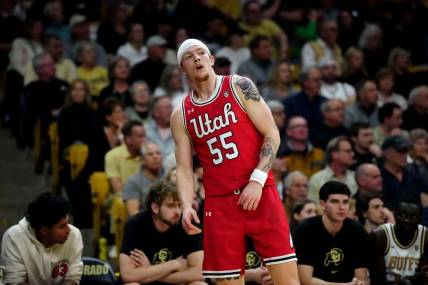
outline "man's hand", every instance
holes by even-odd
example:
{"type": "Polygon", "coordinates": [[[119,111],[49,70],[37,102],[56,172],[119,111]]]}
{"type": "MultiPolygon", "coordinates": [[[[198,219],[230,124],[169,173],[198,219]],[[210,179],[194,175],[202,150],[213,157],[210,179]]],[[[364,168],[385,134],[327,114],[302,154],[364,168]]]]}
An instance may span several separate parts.
{"type": "Polygon", "coordinates": [[[181,271],[187,269],[188,267],[187,259],[186,259],[181,256],[173,260],[177,263],[177,271],[181,271]]]}
{"type": "Polygon", "coordinates": [[[259,183],[252,181],[250,181],[247,185],[242,192],[237,204],[241,204],[244,210],[256,210],[262,194],[262,187],[259,183]]]}
{"type": "Polygon", "coordinates": [[[195,210],[191,207],[187,207],[183,209],[182,214],[182,225],[187,234],[192,235],[197,234],[201,232],[201,229],[196,226],[192,223],[193,221],[197,223],[198,224],[200,224],[200,221],[195,210]]]}
{"type": "Polygon", "coordinates": [[[262,267],[261,270],[262,268],[262,278],[261,282],[262,280],[262,285],[271,285],[275,284],[273,282],[270,274],[266,267],[262,267]]]}
{"type": "Polygon", "coordinates": [[[130,257],[133,263],[136,267],[146,267],[151,265],[150,261],[148,259],[144,253],[144,252],[138,249],[135,249],[130,252],[130,257]]]}

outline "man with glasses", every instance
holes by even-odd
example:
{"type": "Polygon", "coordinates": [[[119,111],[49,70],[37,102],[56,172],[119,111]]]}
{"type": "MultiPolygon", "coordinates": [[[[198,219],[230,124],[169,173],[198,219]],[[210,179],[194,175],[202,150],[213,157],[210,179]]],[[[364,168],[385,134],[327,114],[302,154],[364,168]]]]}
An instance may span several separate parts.
{"type": "Polygon", "coordinates": [[[326,150],[326,158],[327,166],[322,170],[314,174],[311,178],[309,184],[309,198],[315,201],[318,201],[319,191],[323,184],[328,181],[335,180],[345,183],[350,190],[352,195],[356,193],[358,188],[355,179],[355,172],[349,169],[353,162],[353,152],[351,144],[348,138],[344,136],[340,136],[331,140],[328,144],[326,150]]]}

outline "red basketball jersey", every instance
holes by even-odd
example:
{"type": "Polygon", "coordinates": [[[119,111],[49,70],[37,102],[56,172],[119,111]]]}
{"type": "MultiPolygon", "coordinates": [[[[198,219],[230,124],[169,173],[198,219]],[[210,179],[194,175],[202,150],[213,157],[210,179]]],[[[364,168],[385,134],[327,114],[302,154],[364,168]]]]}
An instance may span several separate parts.
{"type": "MultiPolygon", "coordinates": [[[[183,101],[182,109],[185,127],[198,157],[202,165],[204,173],[204,186],[206,196],[213,196],[230,195],[236,190],[242,190],[248,183],[251,174],[258,164],[260,152],[264,139],[253,124],[244,109],[232,84],[232,76],[218,76],[216,80],[220,80],[220,84],[217,83],[215,93],[206,102],[195,102],[193,92],[189,93],[183,101]]],[[[266,186],[275,184],[271,171],[266,182],[266,186]]]]}

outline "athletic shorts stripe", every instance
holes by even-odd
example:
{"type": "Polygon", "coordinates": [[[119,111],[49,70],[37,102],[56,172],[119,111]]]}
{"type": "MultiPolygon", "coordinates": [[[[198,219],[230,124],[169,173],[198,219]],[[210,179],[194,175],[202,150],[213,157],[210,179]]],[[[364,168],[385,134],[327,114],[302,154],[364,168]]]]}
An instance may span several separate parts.
{"type": "Polygon", "coordinates": [[[284,255],[276,257],[267,258],[263,259],[264,263],[267,265],[271,265],[283,263],[297,260],[297,258],[295,254],[286,254],[288,255],[284,255]]]}
{"type": "Polygon", "coordinates": [[[203,271],[202,273],[204,278],[209,278],[213,279],[218,278],[233,278],[240,277],[241,271],[242,270],[238,269],[236,270],[232,270],[214,271],[203,271]]]}

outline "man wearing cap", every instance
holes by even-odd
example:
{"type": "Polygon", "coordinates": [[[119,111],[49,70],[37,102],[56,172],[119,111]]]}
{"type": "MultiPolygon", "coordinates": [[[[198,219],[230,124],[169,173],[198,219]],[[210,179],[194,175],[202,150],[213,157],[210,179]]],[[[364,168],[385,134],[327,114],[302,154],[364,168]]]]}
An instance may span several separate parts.
{"type": "Polygon", "coordinates": [[[130,79],[131,77],[131,82],[140,81],[146,81],[152,91],[159,85],[159,80],[163,71],[165,67],[164,58],[166,54],[166,46],[167,42],[166,39],[158,35],[154,35],[147,39],[146,45],[148,50],[148,58],[141,62],[135,65],[132,69],[130,79]]]}
{"type": "Polygon", "coordinates": [[[295,253],[289,232],[289,228],[275,184],[271,169],[280,142],[279,133],[269,109],[252,81],[247,78],[235,75],[231,76],[217,76],[213,70],[214,58],[205,44],[195,39],[188,39],[181,44],[177,56],[181,71],[186,75],[193,89],[171,116],[171,127],[176,145],[177,175],[178,189],[182,206],[182,224],[188,234],[195,234],[200,232],[198,216],[192,206],[195,186],[192,169],[192,151],[195,151],[203,167],[205,192],[204,219],[204,255],[203,274],[205,278],[215,279],[217,284],[243,284],[243,279],[246,249],[245,238],[249,237],[269,270],[274,284],[299,284],[297,270],[295,253]]]}
{"type": "Polygon", "coordinates": [[[382,180],[383,182],[382,192],[384,199],[386,205],[393,210],[396,208],[399,202],[405,200],[426,207],[428,206],[428,190],[423,182],[423,178],[419,176],[414,167],[407,163],[407,156],[409,152],[409,142],[401,136],[391,136],[386,139],[382,145],[384,163],[381,167],[382,180]]]}
{"type": "Polygon", "coordinates": [[[295,240],[296,250],[298,257],[298,265],[299,277],[302,285],[325,284],[333,284],[364,285],[368,284],[368,236],[363,227],[358,223],[346,217],[349,209],[350,190],[344,183],[336,181],[329,181],[322,186],[319,192],[320,205],[323,211],[323,215],[306,219],[299,224],[295,232],[295,240]]]}

